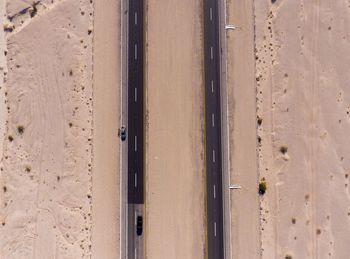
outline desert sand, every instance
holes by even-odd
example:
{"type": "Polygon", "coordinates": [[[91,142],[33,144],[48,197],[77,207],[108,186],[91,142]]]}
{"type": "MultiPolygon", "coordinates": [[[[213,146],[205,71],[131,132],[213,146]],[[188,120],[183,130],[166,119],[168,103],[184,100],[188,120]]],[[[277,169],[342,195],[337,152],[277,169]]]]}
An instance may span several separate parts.
{"type": "Polygon", "coordinates": [[[146,222],[145,245],[147,258],[158,259],[181,259],[204,258],[206,229],[204,190],[205,183],[204,172],[203,112],[204,96],[203,79],[202,70],[203,66],[201,32],[201,1],[197,0],[182,1],[172,0],[168,1],[150,0],[147,5],[146,92],[147,90],[146,105],[147,112],[146,137],[146,222]]]}
{"type": "Polygon", "coordinates": [[[277,1],[273,5],[267,1],[255,1],[256,63],[256,76],[259,124],[258,130],[259,140],[259,166],[260,180],[264,178],[267,184],[267,192],[261,200],[261,224],[262,258],[329,258],[344,259],[349,258],[350,228],[349,156],[350,104],[350,75],[349,71],[350,53],[350,7],[348,1],[277,1]]]}
{"type": "MultiPolygon", "coordinates": [[[[350,106],[350,6],[348,1],[295,0],[255,1],[226,0],[226,22],[239,27],[226,33],[226,77],[229,148],[229,183],[241,185],[243,189],[230,191],[230,212],[231,258],[285,258],[324,258],[347,259],[350,240],[350,162],[349,158],[350,106]],[[267,183],[266,194],[258,196],[258,181],[267,183]]],[[[116,133],[121,121],[121,26],[121,1],[103,0],[94,2],[89,0],[44,0],[35,5],[29,0],[0,1],[0,22],[4,27],[0,34],[0,259],[43,258],[120,258],[121,240],[121,203],[120,144],[116,133]]],[[[200,0],[170,1],[148,0],[146,7],[146,49],[145,54],[146,160],[145,249],[147,259],[190,259],[205,258],[206,244],[204,145],[204,112],[202,4],[200,0]]]]}
{"type": "Polygon", "coordinates": [[[91,222],[92,112],[92,29],[93,9],[90,1],[65,0],[67,1],[42,1],[35,6],[30,6],[31,1],[7,1],[6,10],[4,0],[0,10],[9,18],[2,18],[7,33],[1,35],[6,38],[1,40],[1,60],[6,56],[6,65],[1,61],[4,80],[2,99],[6,106],[6,116],[0,117],[5,127],[1,161],[0,228],[0,250],[1,258],[89,258],[91,253],[91,222]]]}
{"type": "MultiPolygon", "coordinates": [[[[3,156],[3,146],[4,140],[3,136],[5,135],[6,129],[6,120],[3,118],[6,118],[7,114],[7,109],[5,92],[6,92],[4,85],[4,80],[6,64],[6,58],[4,54],[0,54],[0,83],[1,81],[0,88],[0,160],[3,156]]],[[[5,49],[6,49],[5,32],[2,30],[0,30],[0,53],[4,53],[5,49]]],[[[4,24],[5,16],[4,17],[5,9],[5,1],[1,1],[0,4],[0,24],[4,24]]]]}
{"type": "Polygon", "coordinates": [[[99,259],[120,258],[120,197],[120,142],[117,133],[120,126],[121,112],[120,102],[121,80],[121,73],[120,69],[121,61],[120,36],[121,28],[120,19],[121,15],[120,8],[120,0],[99,0],[95,2],[94,21],[94,49],[93,53],[94,59],[93,87],[94,91],[94,121],[93,156],[92,219],[92,259],[99,259]]]}

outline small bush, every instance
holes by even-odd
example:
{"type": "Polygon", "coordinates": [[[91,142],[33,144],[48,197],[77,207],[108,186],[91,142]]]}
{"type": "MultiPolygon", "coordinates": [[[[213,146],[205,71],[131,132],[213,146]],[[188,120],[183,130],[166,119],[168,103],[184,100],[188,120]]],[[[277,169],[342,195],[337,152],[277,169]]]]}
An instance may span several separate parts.
{"type": "Polygon", "coordinates": [[[260,182],[259,185],[259,193],[260,195],[264,195],[266,191],[267,187],[266,183],[264,180],[260,182]]]}
{"type": "Polygon", "coordinates": [[[280,152],[284,155],[287,153],[288,149],[286,146],[281,146],[280,148],[280,152]]]}
{"type": "Polygon", "coordinates": [[[32,18],[37,14],[38,10],[37,9],[37,5],[39,4],[39,0],[38,2],[32,4],[31,8],[29,9],[30,17],[32,18]]]}
{"type": "Polygon", "coordinates": [[[17,130],[19,134],[23,134],[24,132],[24,126],[20,125],[17,127],[17,130]]]}

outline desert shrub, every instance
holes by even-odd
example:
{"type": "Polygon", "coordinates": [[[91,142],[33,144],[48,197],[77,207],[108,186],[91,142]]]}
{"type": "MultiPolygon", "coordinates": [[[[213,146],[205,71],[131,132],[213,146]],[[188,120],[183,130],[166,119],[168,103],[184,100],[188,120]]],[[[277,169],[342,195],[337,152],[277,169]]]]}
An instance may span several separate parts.
{"type": "Polygon", "coordinates": [[[24,126],[20,125],[18,127],[17,125],[17,130],[19,134],[23,134],[24,132],[24,126]]]}
{"type": "Polygon", "coordinates": [[[279,150],[280,150],[280,152],[284,155],[287,153],[288,149],[286,146],[281,146],[279,150]]]}
{"type": "Polygon", "coordinates": [[[259,193],[260,195],[264,195],[266,191],[267,187],[266,183],[263,179],[259,184],[259,193]]]}

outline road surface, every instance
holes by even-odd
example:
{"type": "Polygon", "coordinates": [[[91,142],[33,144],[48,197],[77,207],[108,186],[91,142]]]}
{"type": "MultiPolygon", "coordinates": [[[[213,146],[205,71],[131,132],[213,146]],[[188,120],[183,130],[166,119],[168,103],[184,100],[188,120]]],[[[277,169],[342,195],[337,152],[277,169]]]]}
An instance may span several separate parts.
{"type": "Polygon", "coordinates": [[[144,38],[143,23],[144,5],[143,0],[126,0],[127,11],[127,104],[127,116],[128,120],[127,129],[127,144],[128,148],[127,155],[127,187],[128,191],[127,198],[128,202],[127,217],[127,259],[144,259],[143,242],[144,244],[143,233],[140,237],[136,233],[136,220],[137,216],[143,216],[144,190],[144,155],[143,151],[144,141],[144,99],[143,95],[144,77],[144,64],[143,60],[144,56],[144,38]]]}
{"type": "Polygon", "coordinates": [[[205,127],[206,135],[206,164],[207,186],[207,226],[208,248],[208,259],[220,259],[224,258],[224,243],[223,220],[223,195],[222,184],[223,180],[222,159],[221,130],[221,106],[220,71],[220,54],[221,52],[219,36],[219,4],[217,0],[204,0],[204,50],[205,72],[205,117],[206,123],[205,127]]]}
{"type": "Polygon", "coordinates": [[[143,167],[144,163],[143,148],[144,127],[143,110],[143,81],[144,77],[143,60],[143,0],[129,0],[128,21],[128,125],[127,129],[128,137],[128,204],[143,204],[144,200],[143,185],[143,167]]]}

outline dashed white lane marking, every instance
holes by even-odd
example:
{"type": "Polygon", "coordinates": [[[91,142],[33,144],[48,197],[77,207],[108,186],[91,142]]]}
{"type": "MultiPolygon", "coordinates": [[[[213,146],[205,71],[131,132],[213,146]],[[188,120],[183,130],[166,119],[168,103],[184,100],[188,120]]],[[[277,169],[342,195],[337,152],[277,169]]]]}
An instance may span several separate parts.
{"type": "Polygon", "coordinates": [[[134,178],[134,186],[137,187],[137,173],[135,173],[134,176],[135,180],[134,178]]]}
{"type": "Polygon", "coordinates": [[[213,49],[212,45],[210,49],[211,53],[211,59],[213,59],[213,49]]]}
{"type": "Polygon", "coordinates": [[[210,20],[212,21],[213,16],[212,9],[211,7],[210,9],[210,20]]]}
{"type": "Polygon", "coordinates": [[[137,88],[135,88],[135,97],[134,95],[135,99],[135,102],[137,102],[137,88]]]}
{"type": "Polygon", "coordinates": [[[137,59],[137,44],[135,44],[135,54],[134,52],[135,57],[134,57],[136,61],[137,59]]]}
{"type": "Polygon", "coordinates": [[[137,224],[137,215],[136,210],[134,214],[135,214],[135,227],[137,224]]]}
{"type": "Polygon", "coordinates": [[[211,86],[212,94],[214,91],[214,83],[212,79],[211,81],[211,86]]]}
{"type": "Polygon", "coordinates": [[[137,25],[137,13],[136,11],[134,17],[135,25],[137,25]]]}
{"type": "Polygon", "coordinates": [[[215,116],[213,112],[212,114],[212,127],[216,126],[215,125],[215,116]]]}
{"type": "Polygon", "coordinates": [[[137,136],[135,136],[135,151],[137,151],[137,136]]]}
{"type": "Polygon", "coordinates": [[[213,150],[213,161],[215,164],[215,150],[213,150]]]}
{"type": "Polygon", "coordinates": [[[216,222],[214,222],[214,234],[215,238],[217,234],[216,231],[216,222]]]}
{"type": "Polygon", "coordinates": [[[213,189],[213,194],[215,200],[216,197],[216,186],[214,184],[213,189]]]}
{"type": "Polygon", "coordinates": [[[135,259],[137,259],[137,248],[135,246],[135,259]]]}

